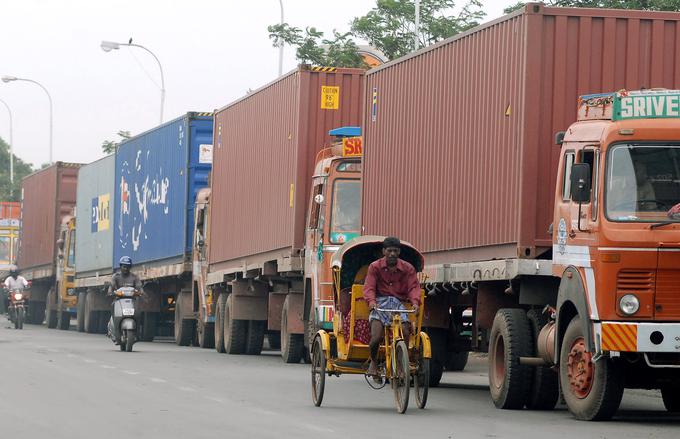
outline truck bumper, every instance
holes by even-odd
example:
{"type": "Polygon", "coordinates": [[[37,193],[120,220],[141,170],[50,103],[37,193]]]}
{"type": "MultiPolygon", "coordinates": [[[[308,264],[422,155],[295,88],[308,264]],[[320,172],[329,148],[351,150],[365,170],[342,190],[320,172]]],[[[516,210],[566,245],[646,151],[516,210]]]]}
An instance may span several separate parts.
{"type": "Polygon", "coordinates": [[[596,337],[602,352],[612,351],[623,352],[660,353],[680,353],[680,323],[648,323],[626,322],[599,322],[594,324],[596,337]]]}

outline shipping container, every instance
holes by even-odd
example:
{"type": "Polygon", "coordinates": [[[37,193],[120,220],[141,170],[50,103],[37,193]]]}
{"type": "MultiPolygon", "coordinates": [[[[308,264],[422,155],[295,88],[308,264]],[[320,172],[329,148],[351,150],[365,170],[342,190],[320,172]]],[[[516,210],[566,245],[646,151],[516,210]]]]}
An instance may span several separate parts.
{"type": "Polygon", "coordinates": [[[113,223],[111,209],[115,203],[114,177],[115,169],[115,155],[110,155],[80,168],[78,177],[76,214],[77,228],[75,260],[77,278],[100,275],[111,273],[113,252],[113,223]]]}
{"type": "Polygon", "coordinates": [[[583,94],[655,87],[680,88],[680,21],[678,13],[649,12],[625,10],[552,8],[530,3],[521,10],[369,71],[366,78],[365,117],[365,145],[362,206],[362,221],[364,234],[396,235],[408,241],[427,254],[427,264],[519,257],[535,257],[551,248],[550,226],[553,215],[553,202],[560,149],[555,146],[555,132],[566,130],[576,119],[578,96],[583,94]]]}
{"type": "Polygon", "coordinates": [[[134,264],[167,262],[185,259],[186,253],[191,251],[195,196],[200,189],[207,186],[212,162],[212,114],[192,112],[121,143],[115,155],[115,183],[113,265],[124,255],[131,256],[134,264]]]}
{"type": "Polygon", "coordinates": [[[58,162],[50,166],[25,177],[22,182],[22,227],[20,237],[20,245],[17,265],[29,278],[33,278],[53,275],[57,251],[56,242],[58,238],[62,219],[66,215],[72,215],[76,200],[77,175],[81,164],[58,162]]]}
{"type": "Polygon", "coordinates": [[[318,151],[331,144],[328,130],[341,126],[358,125],[360,121],[364,71],[359,69],[313,68],[302,66],[215,113],[215,165],[212,178],[210,229],[211,242],[209,259],[211,266],[232,262],[242,257],[282,250],[290,256],[304,246],[304,223],[313,171],[318,151]]]}

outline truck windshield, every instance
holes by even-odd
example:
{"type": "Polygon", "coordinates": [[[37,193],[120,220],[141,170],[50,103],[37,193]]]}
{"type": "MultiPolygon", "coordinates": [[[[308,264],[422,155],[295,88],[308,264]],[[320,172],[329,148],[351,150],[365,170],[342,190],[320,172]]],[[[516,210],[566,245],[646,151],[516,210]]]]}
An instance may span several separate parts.
{"type": "Polygon", "coordinates": [[[656,222],[672,220],[680,221],[680,217],[676,217],[668,211],[680,202],[680,145],[644,145],[618,144],[609,149],[605,188],[606,212],[608,220],[623,222],[656,222]]]}
{"type": "Polygon", "coordinates": [[[10,257],[11,241],[9,236],[0,236],[0,264],[9,264],[12,262],[10,257]]]}
{"type": "Polygon", "coordinates": [[[359,235],[360,233],[360,202],[361,188],[359,180],[340,179],[335,181],[333,191],[333,199],[330,236],[330,242],[336,244],[341,244],[359,235]]]}

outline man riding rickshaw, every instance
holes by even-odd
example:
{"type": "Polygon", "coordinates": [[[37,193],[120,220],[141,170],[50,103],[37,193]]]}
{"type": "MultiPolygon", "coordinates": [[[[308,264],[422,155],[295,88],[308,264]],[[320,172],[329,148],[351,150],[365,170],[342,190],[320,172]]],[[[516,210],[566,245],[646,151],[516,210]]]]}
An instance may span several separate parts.
{"type": "Polygon", "coordinates": [[[335,310],[333,317],[333,332],[320,330],[315,337],[311,350],[312,368],[312,391],[314,404],[318,406],[322,403],[326,375],[363,374],[371,387],[378,389],[389,383],[394,391],[398,413],[404,413],[408,407],[409,389],[412,384],[416,393],[416,401],[419,408],[425,408],[429,383],[429,361],[431,354],[429,338],[421,329],[425,295],[419,285],[416,273],[422,270],[424,263],[422,255],[412,246],[394,237],[363,236],[352,240],[340,247],[332,258],[335,310]]]}

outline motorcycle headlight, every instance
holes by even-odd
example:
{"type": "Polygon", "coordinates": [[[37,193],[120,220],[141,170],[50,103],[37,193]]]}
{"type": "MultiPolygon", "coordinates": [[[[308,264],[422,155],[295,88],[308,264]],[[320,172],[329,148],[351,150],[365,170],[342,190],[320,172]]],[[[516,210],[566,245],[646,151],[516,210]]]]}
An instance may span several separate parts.
{"type": "Polygon", "coordinates": [[[629,316],[635,314],[639,310],[640,304],[638,298],[633,294],[626,294],[620,298],[619,302],[619,306],[621,310],[624,314],[629,316]]]}
{"type": "Polygon", "coordinates": [[[23,294],[21,293],[15,293],[14,298],[14,299],[18,301],[18,300],[22,300],[23,294]]]}

